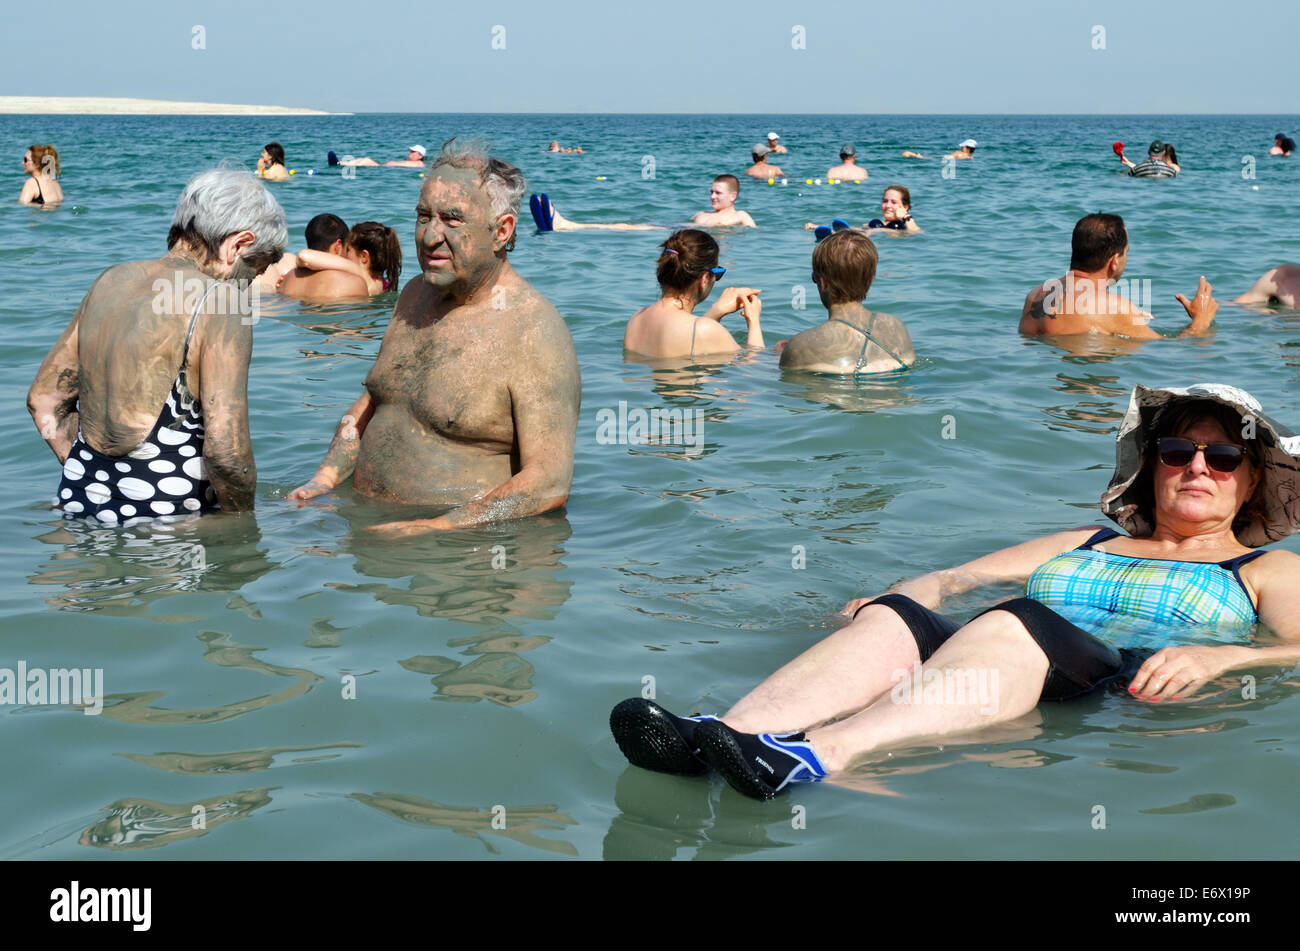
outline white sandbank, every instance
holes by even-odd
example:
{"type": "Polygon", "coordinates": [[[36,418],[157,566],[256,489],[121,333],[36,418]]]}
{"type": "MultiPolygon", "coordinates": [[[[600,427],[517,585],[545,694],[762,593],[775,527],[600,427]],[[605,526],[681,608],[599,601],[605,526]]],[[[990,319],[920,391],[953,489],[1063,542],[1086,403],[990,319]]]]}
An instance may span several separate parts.
{"type": "Polygon", "coordinates": [[[0,114],[106,114],[129,115],[327,115],[334,114],[310,109],[275,106],[188,102],[125,98],[11,96],[0,96],[0,114]]]}

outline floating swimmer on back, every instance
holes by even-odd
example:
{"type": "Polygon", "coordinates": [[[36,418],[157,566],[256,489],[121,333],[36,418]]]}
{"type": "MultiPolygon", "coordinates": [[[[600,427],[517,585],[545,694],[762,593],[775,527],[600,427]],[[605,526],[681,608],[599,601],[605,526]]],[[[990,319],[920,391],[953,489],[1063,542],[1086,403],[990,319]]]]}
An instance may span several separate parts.
{"type": "MultiPolygon", "coordinates": [[[[891,185],[884,192],[881,205],[883,217],[874,219],[862,226],[861,230],[874,231],[882,231],[892,235],[921,233],[922,229],[916,223],[911,214],[910,192],[905,186],[891,185]]],[[[822,241],[836,231],[844,230],[850,226],[842,219],[835,219],[830,226],[818,226],[811,222],[805,223],[804,230],[815,230],[818,242],[822,241]]]]}
{"type": "Polygon", "coordinates": [[[840,374],[881,373],[904,369],[914,363],[916,358],[910,336],[902,321],[893,315],[869,311],[863,303],[875,276],[878,260],[876,248],[868,235],[854,229],[846,229],[833,234],[817,245],[812,254],[812,275],[829,316],[826,322],[797,334],[781,347],[779,343],[781,369],[840,374]]]}

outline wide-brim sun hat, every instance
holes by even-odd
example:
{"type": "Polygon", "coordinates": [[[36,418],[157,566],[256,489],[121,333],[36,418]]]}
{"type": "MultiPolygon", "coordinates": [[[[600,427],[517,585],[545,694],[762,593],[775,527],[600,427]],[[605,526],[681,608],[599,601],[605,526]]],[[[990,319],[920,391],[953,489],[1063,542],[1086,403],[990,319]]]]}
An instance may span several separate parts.
{"type": "Polygon", "coordinates": [[[1252,421],[1261,452],[1261,482],[1256,491],[1259,502],[1249,523],[1237,528],[1237,539],[1247,547],[1258,547],[1280,539],[1300,528],[1300,436],[1264,414],[1258,401],[1246,391],[1229,385],[1206,383],[1183,388],[1150,388],[1137,384],[1131,393],[1129,406],[1117,436],[1115,472],[1101,499],[1101,511],[1134,537],[1149,537],[1155,529],[1155,515],[1141,495],[1139,479],[1144,470],[1150,437],[1173,404],[1190,400],[1207,400],[1230,408],[1241,415],[1244,427],[1252,421]]]}

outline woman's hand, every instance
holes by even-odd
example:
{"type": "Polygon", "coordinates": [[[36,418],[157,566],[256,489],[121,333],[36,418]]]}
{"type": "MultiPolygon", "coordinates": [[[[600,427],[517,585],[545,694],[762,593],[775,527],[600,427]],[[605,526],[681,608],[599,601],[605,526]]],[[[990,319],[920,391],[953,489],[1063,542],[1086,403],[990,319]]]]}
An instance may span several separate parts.
{"type": "Polygon", "coordinates": [[[1163,648],[1144,662],[1129,686],[1129,691],[1139,699],[1152,701],[1179,700],[1193,693],[1210,680],[1226,671],[1249,662],[1251,649],[1239,646],[1226,645],[1222,646],[1184,646],[1163,648]]]}
{"type": "Polygon", "coordinates": [[[742,287],[726,288],[721,292],[718,302],[703,316],[720,321],[725,316],[743,308],[747,299],[755,298],[762,291],[755,289],[742,287]]]}

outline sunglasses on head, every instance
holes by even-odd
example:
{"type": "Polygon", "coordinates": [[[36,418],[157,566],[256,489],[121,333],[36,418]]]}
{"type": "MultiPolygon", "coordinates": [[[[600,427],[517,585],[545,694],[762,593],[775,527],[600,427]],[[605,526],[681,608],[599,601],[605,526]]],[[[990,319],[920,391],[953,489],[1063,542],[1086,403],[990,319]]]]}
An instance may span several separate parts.
{"type": "Polygon", "coordinates": [[[1206,464],[1213,470],[1224,473],[1230,473],[1237,470],[1245,457],[1242,447],[1231,444],[1198,444],[1188,439],[1179,437],[1161,437],[1157,443],[1157,454],[1162,463],[1172,468],[1183,468],[1191,464],[1197,452],[1203,452],[1206,464]]]}

